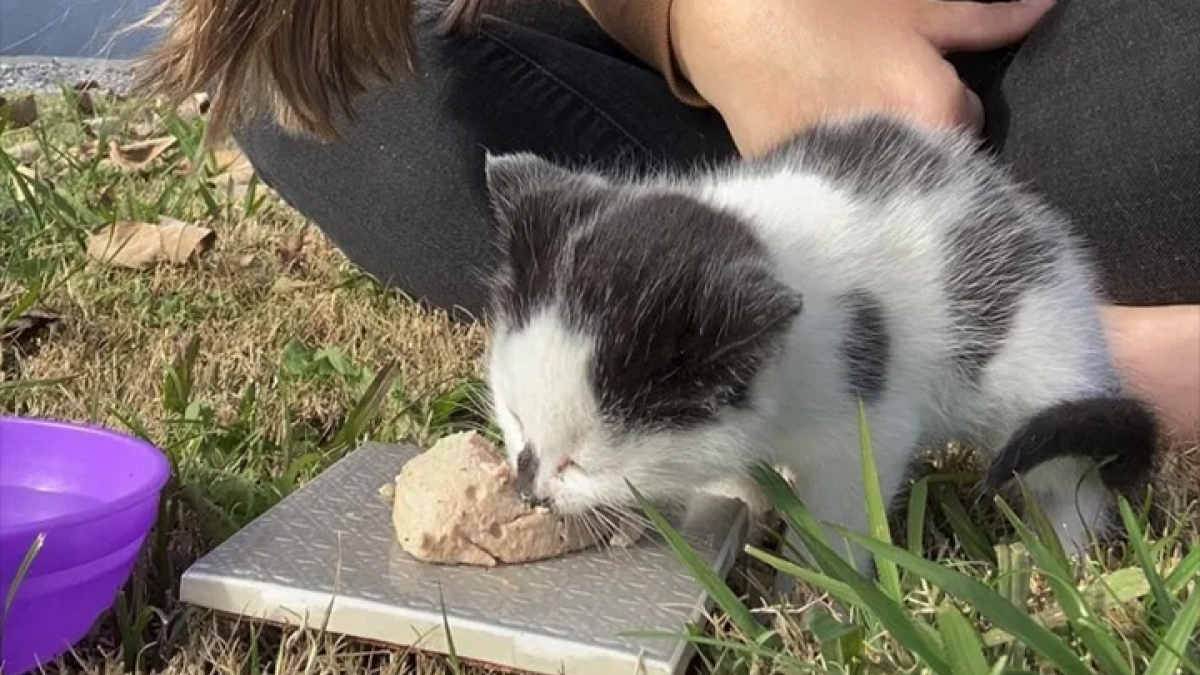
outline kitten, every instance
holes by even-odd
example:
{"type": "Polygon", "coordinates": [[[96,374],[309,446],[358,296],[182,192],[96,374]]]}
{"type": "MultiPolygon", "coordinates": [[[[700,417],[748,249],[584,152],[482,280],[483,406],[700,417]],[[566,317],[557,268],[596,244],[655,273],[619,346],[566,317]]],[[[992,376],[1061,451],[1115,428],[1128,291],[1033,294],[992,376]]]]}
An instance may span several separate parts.
{"type": "MultiPolygon", "coordinates": [[[[529,154],[487,155],[485,173],[495,215],[503,230],[504,259],[492,289],[493,336],[486,369],[496,417],[512,461],[532,498],[569,514],[631,504],[626,479],[651,499],[684,504],[698,489],[735,490],[755,509],[767,508],[745,469],[766,460],[794,475],[798,494],[817,518],[863,532],[868,528],[861,479],[857,402],[863,400],[886,503],[901,489],[915,451],[954,440],[971,441],[991,457],[985,486],[998,489],[1020,473],[1070,551],[1078,551],[1112,524],[1113,493],[1130,490],[1149,476],[1158,429],[1149,407],[1122,392],[1106,345],[1089,259],[1062,216],[1012,180],[964,134],[922,130],[898,119],[870,115],[814,128],[766,156],[675,175],[629,178],[566,168],[529,154]]],[[[854,563],[869,570],[869,555],[853,546],[854,563]]],[[[839,553],[847,542],[831,539],[839,553]]]]}

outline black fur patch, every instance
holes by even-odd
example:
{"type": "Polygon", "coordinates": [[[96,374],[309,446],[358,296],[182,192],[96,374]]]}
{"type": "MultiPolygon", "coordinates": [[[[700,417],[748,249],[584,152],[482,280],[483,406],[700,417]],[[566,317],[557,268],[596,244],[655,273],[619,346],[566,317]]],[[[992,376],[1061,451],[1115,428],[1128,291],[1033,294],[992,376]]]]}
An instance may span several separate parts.
{"type": "Polygon", "coordinates": [[[664,194],[645,196],[605,212],[597,226],[581,237],[571,252],[570,278],[565,300],[573,325],[598,338],[592,378],[602,412],[610,421],[631,428],[683,427],[713,420],[722,407],[744,405],[752,382],[771,356],[801,306],[799,295],[777,282],[760,243],[742,222],[684,196],[664,194]]]}
{"type": "Polygon", "coordinates": [[[1050,232],[1036,232],[1015,214],[1007,215],[1001,211],[961,225],[951,234],[948,243],[949,257],[944,281],[952,318],[960,331],[955,360],[967,378],[975,382],[1008,339],[1021,297],[1029,290],[1051,281],[1061,247],[1050,232]]]}
{"type": "Polygon", "coordinates": [[[536,309],[556,302],[573,329],[594,337],[596,346],[591,381],[602,413],[609,422],[627,429],[675,428],[712,421],[723,407],[745,405],[753,381],[773,354],[802,303],[800,296],[777,280],[763,245],[739,219],[679,194],[623,194],[564,178],[532,188],[528,176],[549,175],[554,170],[510,164],[502,171],[520,170],[520,177],[510,180],[496,174],[492,189],[516,189],[518,196],[493,194],[501,221],[509,224],[506,245],[508,259],[493,293],[496,312],[518,326],[536,309]]]}
{"type": "Polygon", "coordinates": [[[888,328],[883,305],[878,297],[868,291],[859,289],[848,293],[837,299],[848,314],[848,322],[841,349],[851,396],[861,396],[864,403],[876,402],[886,389],[890,362],[891,338],[888,328]]]}
{"type": "Polygon", "coordinates": [[[798,161],[803,166],[829,178],[860,196],[871,198],[888,198],[902,191],[927,191],[935,189],[949,180],[950,160],[947,154],[905,123],[887,116],[871,115],[849,122],[834,122],[815,126],[764,157],[765,165],[792,164],[798,161]]]}
{"type": "Polygon", "coordinates": [[[1159,440],[1159,426],[1155,415],[1147,405],[1135,399],[1126,397],[1096,397],[1062,403],[1043,410],[1032,418],[1009,440],[989,469],[986,478],[986,486],[994,491],[1018,474],[1026,472],[1042,463],[1058,457],[1079,456],[1090,458],[1100,464],[1099,474],[1104,483],[1113,490],[1127,492],[1142,485],[1152,471],[1159,440]]]}
{"type": "Polygon", "coordinates": [[[518,328],[528,321],[531,310],[549,302],[557,286],[560,253],[566,246],[568,234],[591,216],[604,202],[605,193],[601,188],[581,180],[580,175],[530,154],[509,155],[488,163],[487,181],[494,214],[498,222],[502,253],[500,266],[491,289],[491,310],[518,328]]]}

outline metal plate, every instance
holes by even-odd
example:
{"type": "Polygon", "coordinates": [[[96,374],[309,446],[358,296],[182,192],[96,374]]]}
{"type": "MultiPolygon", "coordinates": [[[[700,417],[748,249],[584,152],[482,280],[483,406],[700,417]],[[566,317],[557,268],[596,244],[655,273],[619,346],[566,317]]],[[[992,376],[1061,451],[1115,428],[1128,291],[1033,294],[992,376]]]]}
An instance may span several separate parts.
{"type": "MultiPolygon", "coordinates": [[[[621,634],[652,631],[682,635],[687,622],[701,620],[709,602],[706,594],[657,536],[628,549],[586,551],[554,560],[488,569],[424,564],[407,555],[394,541],[390,505],[377,493],[419,449],[409,446],[369,444],[359,448],[194,564],[182,577],[183,602],[286,625],[322,626],[331,632],[404,647],[447,653],[439,597],[444,597],[447,620],[459,656],[519,670],[570,675],[612,675],[622,673],[681,674],[693,652],[685,640],[670,638],[624,638],[621,634]]],[[[702,559],[724,577],[744,541],[746,514],[740,502],[714,497],[676,524],[702,559]]]]}

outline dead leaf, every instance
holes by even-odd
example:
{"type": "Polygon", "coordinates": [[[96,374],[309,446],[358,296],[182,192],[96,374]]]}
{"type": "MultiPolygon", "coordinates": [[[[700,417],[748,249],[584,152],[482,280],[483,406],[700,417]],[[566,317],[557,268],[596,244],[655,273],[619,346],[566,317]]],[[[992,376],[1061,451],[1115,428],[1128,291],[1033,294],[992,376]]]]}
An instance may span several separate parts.
{"type": "Polygon", "coordinates": [[[76,106],[79,112],[84,115],[90,116],[96,114],[96,107],[92,92],[94,91],[98,92],[100,88],[99,83],[94,80],[87,80],[76,83],[73,88],[76,93],[76,106]]]}
{"type": "Polygon", "coordinates": [[[126,171],[133,172],[144,171],[162,154],[177,143],[177,139],[173,136],[167,136],[121,145],[114,140],[109,140],[108,151],[108,158],[113,164],[126,171]]]}
{"type": "Polygon", "coordinates": [[[282,266],[285,271],[289,271],[298,266],[303,262],[303,249],[307,241],[308,231],[306,227],[305,229],[295,234],[286,237],[277,247],[276,251],[282,266]]]}
{"type": "Polygon", "coordinates": [[[106,211],[111,211],[115,205],[115,200],[113,194],[113,186],[111,185],[103,190],[98,196],[95,202],[96,208],[106,211]]]}
{"type": "Polygon", "coordinates": [[[6,120],[12,129],[27,127],[34,123],[39,117],[38,107],[35,98],[31,95],[10,101],[0,96],[0,118],[6,120]]]}
{"type": "Polygon", "coordinates": [[[77,108],[82,115],[94,115],[96,112],[96,105],[92,98],[92,94],[88,91],[84,91],[77,94],[76,101],[77,108]]]}
{"type": "Polygon", "coordinates": [[[177,176],[190,176],[193,171],[193,165],[191,160],[188,156],[184,155],[176,159],[176,161],[172,163],[171,169],[171,173],[177,176]]]}
{"type": "Polygon", "coordinates": [[[119,221],[98,231],[89,237],[87,255],[94,260],[119,267],[144,269],[158,263],[184,264],[204,254],[211,246],[215,239],[215,233],[210,229],[164,217],[157,223],[119,221]]]}
{"type": "MultiPolygon", "coordinates": [[[[30,308],[21,314],[11,323],[6,326],[0,337],[0,341],[13,345],[21,349],[26,349],[31,342],[43,336],[45,332],[62,320],[59,315],[35,308],[30,308]]],[[[12,310],[5,310],[4,314],[12,310]]]]}
{"type": "Polygon", "coordinates": [[[176,109],[176,113],[182,120],[190,120],[198,118],[207,113],[210,101],[207,93],[196,93],[184,100],[176,109]]]}
{"type": "Polygon", "coordinates": [[[106,116],[102,117],[94,117],[84,120],[85,134],[92,138],[99,136],[111,136],[121,132],[124,126],[124,122],[120,117],[112,116],[106,116]]]}
{"type": "Polygon", "coordinates": [[[130,125],[129,130],[132,136],[139,139],[146,139],[161,131],[161,126],[154,121],[149,120],[134,123],[130,125]]]}
{"type": "Polygon", "coordinates": [[[42,151],[41,144],[37,141],[26,141],[15,145],[5,149],[5,152],[22,164],[31,164],[40,156],[42,151]]]}
{"type": "Polygon", "coordinates": [[[212,163],[218,173],[210,179],[214,184],[241,185],[248,184],[256,173],[250,161],[240,149],[235,146],[215,150],[212,155],[212,163]]]}
{"type": "Polygon", "coordinates": [[[85,161],[90,161],[97,155],[97,143],[93,140],[87,139],[80,143],[77,147],[72,149],[73,154],[79,159],[85,161]]]}

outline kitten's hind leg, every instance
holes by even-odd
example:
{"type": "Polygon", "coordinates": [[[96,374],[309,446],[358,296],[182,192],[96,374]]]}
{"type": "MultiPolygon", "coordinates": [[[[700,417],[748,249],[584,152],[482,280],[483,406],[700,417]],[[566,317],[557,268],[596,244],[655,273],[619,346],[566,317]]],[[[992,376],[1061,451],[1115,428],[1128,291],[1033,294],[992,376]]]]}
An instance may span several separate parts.
{"type": "Polygon", "coordinates": [[[987,473],[986,486],[993,491],[1019,475],[1055,529],[1063,545],[1070,552],[1081,552],[1086,549],[1092,536],[1102,537],[1110,526],[1114,493],[1130,493],[1148,479],[1158,439],[1158,422],[1147,405],[1133,398],[1116,395],[1100,395],[1068,400],[1042,409],[1019,426],[996,455],[987,473]]]}
{"type": "Polygon", "coordinates": [[[1009,324],[988,327],[991,354],[978,379],[974,409],[983,425],[982,446],[992,455],[986,485],[994,489],[1020,475],[1055,528],[1065,548],[1072,553],[1085,553],[1092,535],[1103,537],[1112,524],[1113,493],[1129,490],[1149,477],[1159,437],[1156,416],[1146,404],[1125,394],[1107,346],[1105,329],[1100,317],[1082,263],[1069,256],[1056,263],[1058,268],[1043,286],[1028,291],[1015,305],[1009,324]]]}

